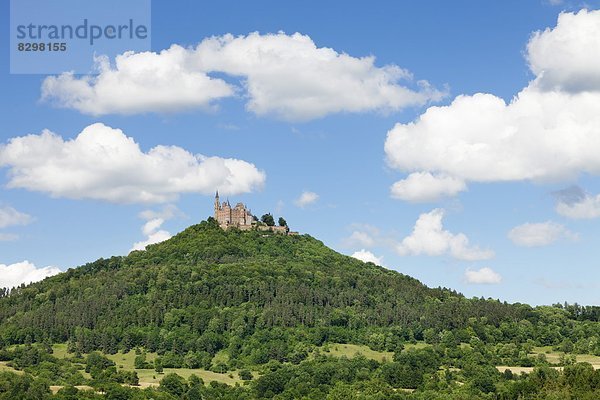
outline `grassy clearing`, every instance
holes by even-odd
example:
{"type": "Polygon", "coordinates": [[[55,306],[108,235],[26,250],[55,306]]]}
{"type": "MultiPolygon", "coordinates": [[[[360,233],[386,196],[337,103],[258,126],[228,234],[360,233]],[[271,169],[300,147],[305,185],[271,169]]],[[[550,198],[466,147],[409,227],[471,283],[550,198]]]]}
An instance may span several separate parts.
{"type": "MultiPolygon", "coordinates": [[[[60,390],[65,386],[51,385],[50,388],[50,389],[54,395],[55,394],[60,390]]],[[[85,390],[94,391],[94,388],[84,385],[79,385],[81,386],[76,386],[74,387],[80,390],[85,390]]]]}
{"type": "Polygon", "coordinates": [[[213,372],[201,369],[168,368],[167,368],[165,368],[163,374],[159,374],[152,370],[134,370],[137,372],[140,382],[140,386],[146,387],[149,386],[157,386],[162,378],[167,374],[171,373],[175,373],[183,378],[188,379],[191,375],[195,375],[202,379],[206,384],[212,381],[216,381],[230,385],[234,385],[237,383],[242,384],[243,381],[239,378],[237,371],[230,372],[223,374],[213,372]]]}
{"type": "MultiPolygon", "coordinates": [[[[162,378],[169,373],[175,373],[187,379],[190,375],[195,375],[204,380],[207,384],[213,381],[233,385],[244,382],[239,377],[237,371],[231,371],[223,374],[201,369],[173,368],[165,368],[163,374],[159,374],[153,369],[134,369],[136,352],[132,350],[127,353],[105,354],[105,356],[114,362],[119,370],[135,370],[138,375],[141,387],[157,386],[162,378]]],[[[72,357],[74,354],[67,353],[67,344],[55,344],[53,347],[53,355],[58,358],[65,358],[72,357]]],[[[221,351],[215,355],[214,362],[222,362],[227,363],[229,359],[227,352],[221,351]]],[[[146,361],[151,363],[157,358],[157,353],[146,353],[146,361]]],[[[87,373],[81,371],[86,378],[90,379],[92,377],[87,373]]],[[[4,364],[4,368],[8,370],[15,371],[14,370],[4,364]]],[[[0,370],[3,370],[3,365],[0,363],[0,370]]],[[[56,391],[61,387],[57,387],[56,391]]]]}
{"type": "Polygon", "coordinates": [[[0,371],[6,371],[15,373],[19,374],[23,374],[25,372],[17,370],[7,365],[7,362],[0,362],[0,371]]]}
{"type": "Polygon", "coordinates": [[[405,342],[404,347],[406,350],[411,349],[421,349],[429,347],[431,347],[431,345],[426,343],[423,341],[419,341],[415,343],[406,343],[405,342]]]}
{"type": "MultiPolygon", "coordinates": [[[[531,373],[533,371],[534,367],[526,367],[506,366],[496,366],[496,369],[500,372],[504,372],[505,370],[509,370],[515,374],[527,373],[531,373]]],[[[555,366],[551,368],[553,368],[560,371],[564,368],[562,367],[555,366]]]]}
{"type": "Polygon", "coordinates": [[[385,360],[390,361],[393,359],[393,352],[381,352],[370,349],[369,347],[364,345],[342,344],[337,344],[336,343],[318,348],[322,353],[331,355],[336,357],[340,357],[344,356],[348,358],[354,357],[358,355],[362,355],[367,358],[381,362],[385,360]]]}
{"type": "MultiPolygon", "coordinates": [[[[105,356],[116,364],[117,368],[121,368],[127,370],[134,370],[135,360],[136,356],[135,351],[132,350],[127,353],[117,353],[112,355],[108,354],[105,356]]],[[[146,361],[151,363],[156,359],[157,355],[156,353],[146,353],[146,361]]]]}
{"type": "MultiPolygon", "coordinates": [[[[537,356],[539,354],[544,354],[547,361],[551,364],[559,364],[561,356],[563,356],[564,352],[557,351],[553,351],[551,346],[542,346],[540,347],[534,347],[533,352],[529,355],[533,356],[537,356]]],[[[576,354],[576,362],[585,362],[589,363],[596,369],[600,369],[600,356],[597,356],[589,354],[576,354]]]]}

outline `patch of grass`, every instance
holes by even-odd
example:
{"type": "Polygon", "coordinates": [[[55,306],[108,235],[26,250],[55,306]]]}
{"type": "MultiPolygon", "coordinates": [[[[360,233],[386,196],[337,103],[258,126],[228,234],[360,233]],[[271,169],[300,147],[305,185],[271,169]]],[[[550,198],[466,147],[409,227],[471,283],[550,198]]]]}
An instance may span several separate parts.
{"type": "MultiPolygon", "coordinates": [[[[534,367],[529,367],[507,366],[496,366],[496,369],[500,372],[504,372],[505,370],[509,370],[515,374],[519,375],[522,373],[530,373],[533,371],[534,367]]],[[[551,367],[559,371],[563,369],[563,367],[559,367],[555,366],[556,367],[551,367]]]]}
{"type": "Polygon", "coordinates": [[[57,358],[62,359],[70,357],[74,355],[67,352],[67,344],[65,343],[63,344],[56,344],[52,345],[53,353],[52,355],[57,358]]]}
{"type": "MultiPolygon", "coordinates": [[[[557,351],[553,351],[551,346],[541,346],[537,347],[534,347],[533,352],[529,355],[536,356],[539,354],[545,354],[546,360],[551,364],[559,364],[561,356],[564,355],[564,352],[557,351]]],[[[600,369],[600,356],[597,356],[589,354],[576,354],[576,362],[587,362],[591,364],[596,369],[600,369]]]]}
{"type": "Polygon", "coordinates": [[[24,373],[23,371],[17,370],[7,365],[7,362],[0,362],[0,371],[6,371],[15,373],[19,374],[23,374],[24,373]]]}
{"type": "Polygon", "coordinates": [[[416,343],[406,343],[404,344],[404,348],[408,350],[409,349],[421,349],[429,347],[431,347],[431,345],[426,343],[423,341],[419,341],[416,343]]]}
{"type": "MultiPolygon", "coordinates": [[[[157,386],[162,378],[169,373],[175,373],[187,379],[190,375],[195,375],[203,379],[206,384],[215,381],[232,385],[243,382],[239,377],[237,371],[232,371],[222,374],[202,369],[172,368],[165,368],[163,374],[159,374],[153,369],[134,369],[134,363],[136,355],[134,349],[126,353],[105,354],[106,357],[113,361],[119,370],[135,370],[139,378],[141,387],[157,386]]],[[[55,344],[53,347],[53,355],[58,358],[68,358],[73,356],[73,354],[67,353],[67,344],[55,344]]],[[[221,351],[215,355],[213,362],[221,361],[225,363],[229,362],[229,357],[226,351],[221,351]]],[[[157,353],[146,353],[146,361],[152,363],[157,357],[157,353]]],[[[23,373],[20,371],[16,371],[4,363],[0,363],[0,370],[8,370],[19,373],[23,373]]],[[[83,371],[79,371],[90,380],[91,376],[83,371]]]]}
{"type": "MultiPolygon", "coordinates": [[[[131,350],[127,353],[126,353],[106,354],[106,357],[113,361],[117,365],[117,369],[121,367],[125,370],[133,370],[134,368],[136,355],[134,350],[131,350]]],[[[157,355],[156,353],[146,353],[146,361],[151,363],[156,359],[157,355]]]]}
{"type": "Polygon", "coordinates": [[[227,364],[229,361],[229,355],[227,351],[228,350],[222,350],[218,352],[217,352],[214,357],[212,361],[213,364],[216,364],[220,362],[227,364]]]}
{"type": "Polygon", "coordinates": [[[329,344],[320,348],[321,353],[328,354],[337,357],[345,356],[348,358],[352,358],[358,355],[362,355],[367,358],[382,362],[385,360],[392,361],[394,352],[381,352],[370,349],[369,347],[364,345],[344,344],[340,344],[332,343],[334,344],[329,344]],[[324,351],[328,347],[329,352],[324,351]]]}
{"type": "Polygon", "coordinates": [[[158,385],[161,379],[166,375],[170,373],[175,373],[186,379],[188,379],[191,375],[195,375],[202,379],[207,384],[212,381],[215,381],[231,385],[244,382],[239,377],[237,371],[232,371],[222,374],[201,369],[168,368],[164,368],[163,374],[159,374],[152,370],[136,370],[140,382],[140,386],[145,387],[158,385]]]}

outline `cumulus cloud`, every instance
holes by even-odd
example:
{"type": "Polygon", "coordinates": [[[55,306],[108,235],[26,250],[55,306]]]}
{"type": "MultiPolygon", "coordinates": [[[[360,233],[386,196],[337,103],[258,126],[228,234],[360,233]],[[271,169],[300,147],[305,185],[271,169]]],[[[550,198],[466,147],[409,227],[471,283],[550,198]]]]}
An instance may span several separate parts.
{"type": "Polygon", "coordinates": [[[172,236],[168,231],[159,229],[165,221],[165,220],[161,218],[155,218],[148,221],[143,225],[142,229],[142,233],[146,236],[145,240],[134,243],[130,251],[137,250],[145,250],[146,246],[162,242],[171,238],[172,236]]]}
{"type": "Polygon", "coordinates": [[[42,268],[38,268],[33,264],[28,261],[21,262],[8,265],[0,264],[0,287],[11,288],[21,285],[22,283],[27,284],[45,279],[47,277],[55,275],[63,271],[55,267],[49,266],[42,268]]]}
{"type": "Polygon", "coordinates": [[[527,46],[527,59],[531,70],[538,78],[537,84],[546,90],[561,90],[575,93],[592,90],[600,91],[600,11],[589,11],[584,9],[576,13],[561,13],[558,18],[558,22],[555,28],[534,33],[527,46]]]}
{"type": "Polygon", "coordinates": [[[40,134],[13,138],[5,145],[0,145],[0,167],[9,167],[8,188],[21,188],[48,193],[53,196],[77,199],[87,198],[119,203],[154,203],[175,200],[181,193],[196,193],[211,194],[216,189],[225,194],[235,194],[249,192],[261,188],[265,180],[265,173],[246,161],[235,159],[195,155],[180,147],[159,145],[146,152],[142,151],[137,143],[121,131],[97,122],[85,128],[76,138],[67,140],[47,130],[40,134]]]}
{"type": "Polygon", "coordinates": [[[369,233],[364,231],[360,231],[356,230],[351,233],[349,237],[343,239],[342,242],[344,247],[365,247],[369,248],[375,245],[375,240],[373,236],[369,233]]]}
{"type": "Polygon", "coordinates": [[[488,267],[484,267],[478,270],[466,269],[464,276],[466,282],[472,284],[496,284],[501,283],[502,279],[501,275],[496,272],[488,267]]]}
{"type": "Polygon", "coordinates": [[[145,250],[146,246],[162,242],[171,238],[172,236],[167,230],[160,229],[165,222],[170,219],[184,214],[175,205],[169,204],[164,207],[160,210],[145,210],[140,213],[139,216],[146,221],[140,230],[147,239],[134,243],[130,251],[137,250],[145,250]]]}
{"type": "Polygon", "coordinates": [[[396,124],[388,133],[385,145],[386,158],[392,167],[411,174],[408,178],[392,186],[392,195],[399,198],[427,200],[437,196],[420,195],[420,188],[427,186],[428,181],[434,181],[434,195],[453,195],[463,189],[460,183],[477,182],[519,181],[525,180],[540,181],[572,179],[581,173],[600,174],[600,134],[600,67],[600,11],[583,11],[576,14],[568,13],[561,14],[556,28],[534,34],[529,43],[527,58],[536,78],[509,102],[491,94],[478,93],[471,96],[463,95],[456,97],[450,105],[441,107],[430,107],[415,121],[405,124],[396,124]],[[455,185],[445,185],[431,177],[441,177],[455,185]]]}
{"type": "Polygon", "coordinates": [[[515,227],[508,232],[508,237],[515,245],[526,247],[536,247],[549,245],[562,237],[573,239],[577,239],[577,235],[569,231],[567,228],[560,224],[551,221],[547,221],[542,223],[526,223],[515,227]]]}
{"type": "Polygon", "coordinates": [[[435,201],[447,196],[452,196],[461,191],[467,190],[465,182],[459,179],[441,174],[434,175],[428,172],[417,172],[409,175],[406,179],[398,181],[392,185],[391,190],[392,197],[411,202],[422,202],[435,201]]]}
{"type": "Polygon", "coordinates": [[[362,249],[359,251],[354,252],[351,256],[352,257],[365,262],[371,262],[377,265],[382,265],[382,263],[383,257],[379,257],[375,256],[372,252],[362,249]]]}
{"type": "Polygon", "coordinates": [[[557,202],[555,210],[559,214],[566,217],[576,219],[591,219],[600,217],[600,195],[592,195],[584,191],[579,187],[574,186],[554,193],[557,199],[557,202]]]}
{"type": "Polygon", "coordinates": [[[0,207],[0,228],[5,228],[11,226],[22,225],[26,225],[30,223],[33,219],[30,215],[20,212],[13,208],[9,206],[0,207]]]}
{"type": "Polygon", "coordinates": [[[146,220],[159,219],[168,220],[172,218],[177,217],[185,216],[186,215],[173,204],[167,204],[159,210],[150,210],[150,209],[140,212],[139,217],[146,220]]]}
{"type": "Polygon", "coordinates": [[[262,35],[256,32],[236,37],[230,34],[205,39],[194,48],[185,48],[175,45],[159,53],[148,52],[138,53],[128,52],[116,57],[114,68],[105,57],[97,60],[99,75],[79,77],[69,74],[46,78],[42,86],[42,98],[59,105],[92,115],[176,111],[192,108],[206,108],[215,100],[240,93],[249,100],[246,105],[248,110],[258,115],[271,115],[288,120],[308,120],[340,112],[393,111],[410,106],[421,105],[441,99],[446,93],[435,89],[425,81],[413,82],[412,74],[396,65],[375,66],[375,57],[354,57],[330,48],[318,47],[309,36],[297,33],[290,35],[282,33],[262,35]],[[209,75],[214,73],[225,74],[240,81],[236,86],[209,75]]]}
{"type": "Polygon", "coordinates": [[[415,224],[412,233],[396,245],[396,250],[401,256],[412,255],[421,255],[438,256],[448,254],[457,259],[469,261],[484,260],[494,257],[494,251],[487,249],[481,249],[476,246],[471,246],[468,237],[462,233],[454,234],[444,229],[442,221],[443,221],[444,209],[435,209],[430,212],[421,214],[415,224]]]}
{"type": "Polygon", "coordinates": [[[318,194],[310,191],[304,191],[300,196],[298,199],[296,199],[294,203],[299,207],[303,208],[309,205],[314,203],[318,200],[319,196],[318,194]]]}
{"type": "Polygon", "coordinates": [[[0,231],[0,241],[14,241],[18,239],[20,237],[16,234],[6,233],[1,233],[0,231]]]}
{"type": "Polygon", "coordinates": [[[136,53],[129,51],[117,56],[113,67],[106,57],[100,57],[95,60],[98,75],[77,77],[71,73],[47,77],[42,84],[42,99],[53,102],[57,106],[75,109],[83,113],[92,115],[117,114],[130,114],[150,112],[172,112],[196,108],[205,109],[210,108],[211,102],[234,94],[234,88],[221,79],[212,78],[192,64],[191,60],[193,53],[177,44],[159,53],[149,52],[136,53]]]}

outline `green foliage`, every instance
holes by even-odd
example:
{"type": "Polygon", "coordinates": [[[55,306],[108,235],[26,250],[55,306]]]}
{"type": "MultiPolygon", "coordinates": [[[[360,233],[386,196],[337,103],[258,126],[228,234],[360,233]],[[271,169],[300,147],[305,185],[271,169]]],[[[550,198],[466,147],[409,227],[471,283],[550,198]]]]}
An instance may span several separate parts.
{"type": "Polygon", "coordinates": [[[268,226],[273,226],[275,225],[274,218],[270,213],[268,214],[264,214],[261,218],[261,222],[262,222],[268,226]]]}
{"type": "MultiPolygon", "coordinates": [[[[54,398],[175,399],[242,399],[267,398],[288,399],[537,399],[600,398],[600,373],[587,364],[576,363],[575,353],[600,354],[600,328],[598,308],[564,305],[537,308],[487,299],[469,299],[445,288],[430,289],[410,277],[336,253],[308,235],[288,236],[265,231],[221,230],[213,218],[185,230],[169,240],[125,256],[102,259],[0,296],[0,358],[1,366],[21,373],[0,372],[0,399],[50,399],[49,383],[65,386],[54,398]],[[124,387],[140,383],[136,371],[120,368],[105,355],[135,350],[134,366],[138,369],[201,368],[208,374],[225,373],[238,383],[238,387],[212,381],[206,385],[197,378],[184,379],[168,370],[157,390],[124,387]],[[323,355],[337,343],[369,349],[383,356],[328,357],[323,355]],[[497,371],[496,365],[535,367],[529,375],[497,371]],[[63,358],[52,354],[51,343],[66,343],[70,353],[63,358]],[[534,346],[547,346],[566,353],[534,354],[534,346]],[[107,394],[76,390],[73,385],[87,384],[107,394]],[[550,362],[565,364],[564,373],[550,368],[550,362]],[[145,352],[159,354],[154,360],[145,352]]],[[[273,217],[267,213],[262,223],[274,225],[273,217]]],[[[287,226],[282,217],[278,225],[287,226]]]]}

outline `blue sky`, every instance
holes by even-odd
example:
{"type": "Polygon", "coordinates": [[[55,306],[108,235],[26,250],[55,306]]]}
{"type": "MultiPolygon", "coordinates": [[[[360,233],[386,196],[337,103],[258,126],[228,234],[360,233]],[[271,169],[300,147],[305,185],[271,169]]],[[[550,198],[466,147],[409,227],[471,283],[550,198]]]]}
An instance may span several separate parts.
{"type": "MultiPolygon", "coordinates": [[[[6,284],[35,279],[103,257],[127,254],[134,244],[168,237],[212,214],[213,188],[219,188],[232,202],[243,201],[258,215],[269,212],[286,217],[292,229],[312,235],[343,254],[378,258],[384,266],[415,277],[430,286],[448,286],[466,294],[541,305],[566,301],[600,305],[597,240],[600,236],[600,167],[595,150],[600,150],[600,14],[598,0],[584,4],[553,1],[455,2],[303,2],[283,7],[280,2],[240,3],[233,6],[187,1],[152,1],[151,54],[135,53],[117,67],[113,53],[108,55],[110,64],[100,76],[18,75],[9,73],[9,44],[5,34],[0,44],[0,264],[6,284]]],[[[8,27],[9,5],[4,1],[0,12],[8,27]]]]}

